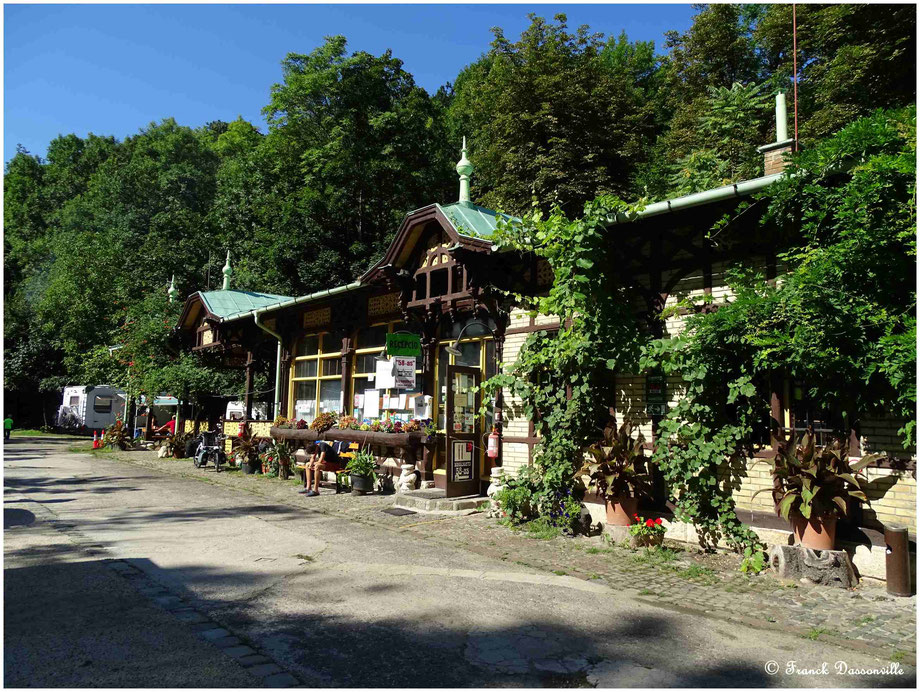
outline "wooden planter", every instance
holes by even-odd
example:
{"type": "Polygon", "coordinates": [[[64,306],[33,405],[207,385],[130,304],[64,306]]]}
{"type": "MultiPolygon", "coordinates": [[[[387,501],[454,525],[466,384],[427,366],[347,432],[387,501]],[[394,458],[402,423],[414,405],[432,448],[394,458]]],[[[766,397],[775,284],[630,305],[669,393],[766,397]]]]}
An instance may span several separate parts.
{"type": "Polygon", "coordinates": [[[324,440],[329,441],[338,440],[358,443],[362,445],[375,445],[398,448],[418,447],[427,442],[427,435],[422,432],[396,433],[388,433],[332,428],[321,433],[314,430],[306,429],[301,430],[271,427],[270,432],[271,438],[283,440],[314,441],[324,440]]]}

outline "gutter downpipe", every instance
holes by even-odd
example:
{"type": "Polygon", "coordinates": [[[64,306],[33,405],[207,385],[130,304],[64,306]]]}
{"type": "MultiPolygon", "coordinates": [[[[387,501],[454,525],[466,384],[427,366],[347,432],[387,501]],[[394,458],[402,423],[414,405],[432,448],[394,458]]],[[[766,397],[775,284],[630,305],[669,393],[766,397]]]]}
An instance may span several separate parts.
{"type": "Polygon", "coordinates": [[[277,333],[267,327],[264,323],[260,322],[260,316],[263,312],[257,309],[254,313],[254,323],[264,331],[277,339],[275,378],[274,391],[274,405],[273,405],[274,419],[280,415],[280,407],[281,399],[280,395],[281,373],[282,345],[282,337],[277,333]]]}
{"type": "Polygon", "coordinates": [[[276,304],[257,309],[243,315],[241,317],[252,315],[257,326],[277,340],[276,364],[274,398],[275,417],[280,416],[281,394],[280,396],[281,375],[282,336],[260,321],[260,317],[268,312],[284,307],[307,302],[357,289],[363,285],[359,281],[347,285],[325,290],[297,298],[290,301],[282,301],[276,304]]]}

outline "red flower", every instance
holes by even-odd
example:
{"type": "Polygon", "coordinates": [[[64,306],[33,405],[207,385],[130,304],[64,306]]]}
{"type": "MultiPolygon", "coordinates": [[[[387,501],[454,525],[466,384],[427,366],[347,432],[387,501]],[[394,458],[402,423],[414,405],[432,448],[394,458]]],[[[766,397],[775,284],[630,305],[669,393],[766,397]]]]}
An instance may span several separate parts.
{"type": "Polygon", "coordinates": [[[645,523],[646,527],[650,527],[654,526],[654,521],[651,519],[647,519],[645,523]]]}
{"type": "Polygon", "coordinates": [[[661,518],[656,518],[655,520],[655,524],[657,525],[661,525],[662,521],[661,518]]]}
{"type": "Polygon", "coordinates": [[[634,518],[638,521],[640,518],[638,514],[634,514],[634,518]]]}

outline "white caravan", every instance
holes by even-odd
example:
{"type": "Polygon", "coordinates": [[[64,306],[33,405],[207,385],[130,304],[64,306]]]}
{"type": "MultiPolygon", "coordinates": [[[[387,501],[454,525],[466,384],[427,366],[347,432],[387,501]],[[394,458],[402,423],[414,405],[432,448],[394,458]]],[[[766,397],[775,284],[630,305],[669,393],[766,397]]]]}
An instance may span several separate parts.
{"type": "Polygon", "coordinates": [[[97,386],[72,386],[64,388],[62,404],[59,409],[57,417],[57,426],[64,429],[77,430],[84,428],[91,430],[107,428],[115,423],[116,419],[123,416],[125,408],[126,394],[123,390],[104,385],[97,386]]]}

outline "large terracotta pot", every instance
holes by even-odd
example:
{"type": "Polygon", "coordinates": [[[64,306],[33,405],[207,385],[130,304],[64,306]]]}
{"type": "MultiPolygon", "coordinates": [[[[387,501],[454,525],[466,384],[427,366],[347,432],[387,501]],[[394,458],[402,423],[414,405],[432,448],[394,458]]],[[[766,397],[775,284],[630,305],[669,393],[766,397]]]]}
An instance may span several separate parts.
{"type": "Polygon", "coordinates": [[[616,526],[631,526],[634,522],[634,516],[638,510],[639,499],[635,497],[625,497],[621,496],[614,498],[608,498],[606,502],[606,516],[608,524],[616,526]]]}
{"type": "Polygon", "coordinates": [[[790,517],[795,543],[816,550],[833,550],[835,545],[836,526],[837,518],[836,514],[832,513],[818,517],[807,519],[799,513],[791,513],[790,517]]]}

